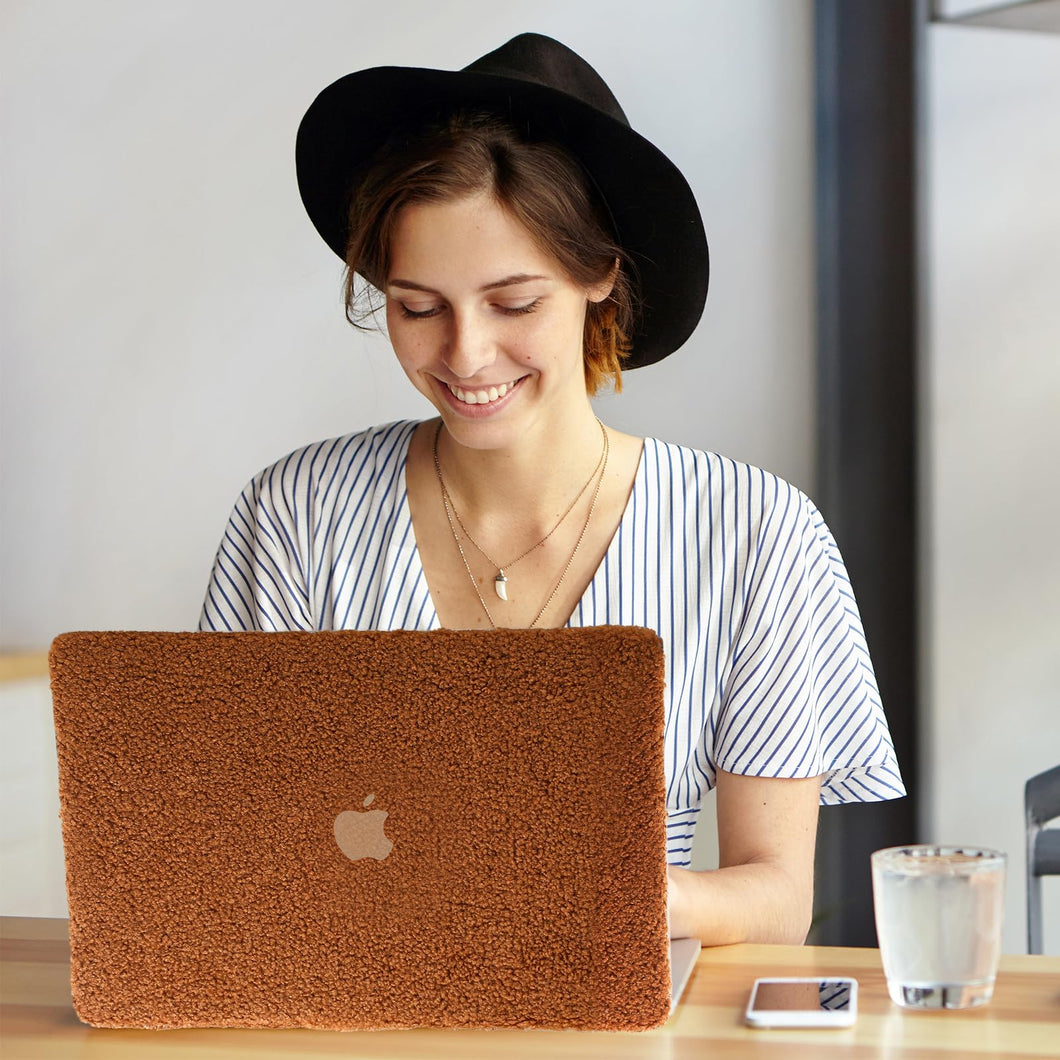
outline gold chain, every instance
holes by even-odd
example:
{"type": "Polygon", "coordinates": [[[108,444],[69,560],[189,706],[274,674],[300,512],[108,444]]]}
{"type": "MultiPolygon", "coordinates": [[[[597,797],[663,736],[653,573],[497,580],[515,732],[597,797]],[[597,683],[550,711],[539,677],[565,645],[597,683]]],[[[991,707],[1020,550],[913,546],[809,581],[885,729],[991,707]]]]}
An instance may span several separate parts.
{"type": "Polygon", "coordinates": [[[453,517],[463,534],[474,547],[498,572],[498,577],[503,578],[507,571],[546,542],[559,528],[569,515],[599,472],[605,456],[606,444],[606,432],[598,418],[604,437],[604,442],[599,459],[584,484],[554,525],[539,541],[532,545],[516,558],[506,563],[497,563],[477,542],[462,522],[442,477],[437,449],[437,443],[441,428],[441,422],[436,432],[434,446],[434,462],[443,498],[452,512],[453,517]]]}
{"type": "MultiPolygon", "coordinates": [[[[527,628],[534,628],[540,620],[557,595],[574,561],[586,534],[595,509],[604,478],[609,454],[609,439],[606,429],[598,418],[603,438],[602,455],[592,476],[599,474],[585,521],[570,555],[551,592],[527,628]]],[[[436,472],[440,487],[443,505],[453,538],[475,593],[492,629],[497,629],[496,623],[482,595],[461,544],[456,527],[458,523],[470,540],[475,544],[457,517],[442,477],[438,455],[438,439],[443,425],[440,421],[434,439],[433,453],[436,472]]],[[[555,531],[555,526],[538,545],[555,531]]],[[[584,486],[578,497],[584,493],[584,486]]],[[[567,517],[565,513],[560,522],[567,517]]]]}

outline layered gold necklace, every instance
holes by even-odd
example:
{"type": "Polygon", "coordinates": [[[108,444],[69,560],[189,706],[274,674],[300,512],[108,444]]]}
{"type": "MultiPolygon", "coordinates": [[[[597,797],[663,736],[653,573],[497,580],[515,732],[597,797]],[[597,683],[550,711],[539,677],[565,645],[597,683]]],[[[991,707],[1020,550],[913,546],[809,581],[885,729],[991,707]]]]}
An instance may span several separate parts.
{"type": "Polygon", "coordinates": [[[509,600],[506,572],[541,546],[558,530],[595,479],[595,485],[586,519],[569,557],[549,595],[527,628],[534,628],[556,596],[573,564],[588,529],[605,475],[609,450],[609,439],[605,426],[597,419],[602,435],[602,448],[600,458],[589,477],[551,529],[539,540],[518,556],[504,564],[496,563],[475,540],[459,517],[445,483],[439,459],[438,444],[442,426],[440,421],[433,440],[433,459],[444,509],[453,538],[470,581],[491,628],[497,627],[472,571],[457,531],[457,526],[468,541],[498,573],[494,578],[495,591],[501,600],[509,600]]]}

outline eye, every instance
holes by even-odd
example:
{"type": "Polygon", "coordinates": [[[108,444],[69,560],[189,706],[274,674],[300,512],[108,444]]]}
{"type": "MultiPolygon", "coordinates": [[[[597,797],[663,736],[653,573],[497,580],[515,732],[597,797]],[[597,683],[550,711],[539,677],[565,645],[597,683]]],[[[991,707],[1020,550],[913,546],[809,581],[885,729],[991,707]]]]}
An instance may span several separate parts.
{"type": "Polygon", "coordinates": [[[407,319],[426,319],[437,315],[442,311],[442,307],[437,305],[432,306],[419,310],[411,308],[403,302],[398,303],[402,316],[407,319]]]}
{"type": "Polygon", "coordinates": [[[498,305],[497,308],[506,315],[513,316],[527,314],[533,312],[540,306],[541,298],[536,298],[531,301],[522,305],[514,306],[498,305]]]}

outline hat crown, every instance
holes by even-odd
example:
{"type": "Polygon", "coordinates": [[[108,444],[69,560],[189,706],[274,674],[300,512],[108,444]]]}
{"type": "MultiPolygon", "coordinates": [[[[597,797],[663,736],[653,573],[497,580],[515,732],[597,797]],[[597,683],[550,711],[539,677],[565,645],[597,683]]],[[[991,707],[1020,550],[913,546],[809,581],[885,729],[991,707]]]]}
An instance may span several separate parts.
{"type": "Polygon", "coordinates": [[[597,71],[578,54],[558,41],[540,34],[524,32],[463,68],[464,72],[511,78],[533,83],[565,93],[629,127],[629,123],[618,101],[597,71]]]}

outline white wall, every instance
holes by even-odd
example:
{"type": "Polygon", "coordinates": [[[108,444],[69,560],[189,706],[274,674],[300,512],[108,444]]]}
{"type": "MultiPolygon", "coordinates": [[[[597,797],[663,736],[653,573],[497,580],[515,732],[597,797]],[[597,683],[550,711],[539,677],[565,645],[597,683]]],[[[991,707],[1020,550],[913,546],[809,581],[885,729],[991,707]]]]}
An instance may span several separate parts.
{"type": "MultiPolygon", "coordinates": [[[[43,648],[57,632],[77,628],[192,628],[214,552],[234,497],[253,472],[299,444],[385,420],[430,413],[395,366],[384,340],[356,335],[341,316],[339,265],[304,217],[294,179],[293,148],[296,125],[314,94],[339,75],[373,64],[459,67],[529,28],[556,36],[586,56],[611,84],[635,127],[670,153],[697,192],[711,244],[713,275],[705,320],[689,344],[669,361],[627,376],[624,395],[600,401],[600,415],[617,427],[721,451],[771,468],[812,492],[814,427],[812,3],[808,0],[669,0],[649,5],[633,0],[392,1],[385,5],[339,0],[185,0],[173,5],[123,0],[5,0],[0,19],[0,101],[4,150],[0,318],[3,364],[0,416],[0,648],[43,648]]],[[[48,699],[41,682],[3,689],[0,716],[6,741],[3,850],[12,855],[1,901],[5,913],[63,914],[48,699]]],[[[714,834],[702,826],[697,857],[709,863],[714,834]]]]}
{"type": "Polygon", "coordinates": [[[324,84],[356,68],[379,64],[460,66],[528,27],[557,36],[590,58],[613,87],[635,125],[675,157],[698,194],[711,242],[714,271],[706,318],[687,348],[664,364],[629,376],[626,395],[601,403],[602,414],[617,426],[715,449],[765,465],[812,489],[813,444],[812,4],[765,0],[658,3],[546,0],[356,3],[346,0],[183,0],[177,5],[118,0],[6,0],[0,37],[4,140],[2,478],[0,646],[38,648],[70,628],[188,628],[195,624],[212,557],[233,499],[254,471],[299,444],[369,424],[430,411],[397,370],[383,340],[357,336],[341,316],[339,265],[304,216],[295,185],[292,144],[301,113],[324,84]]]}
{"type": "MultiPolygon", "coordinates": [[[[922,423],[925,463],[923,483],[926,623],[924,799],[921,822],[926,839],[998,846],[1010,855],[1005,935],[1006,952],[1025,949],[1022,785],[1028,777],[1060,762],[1060,322],[1060,36],[935,25],[929,32],[926,339],[922,423]]],[[[1060,879],[1045,888],[1046,952],[1060,953],[1060,879]]]]}

